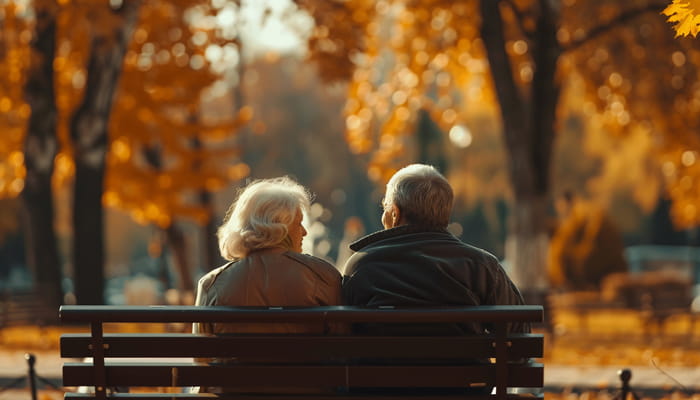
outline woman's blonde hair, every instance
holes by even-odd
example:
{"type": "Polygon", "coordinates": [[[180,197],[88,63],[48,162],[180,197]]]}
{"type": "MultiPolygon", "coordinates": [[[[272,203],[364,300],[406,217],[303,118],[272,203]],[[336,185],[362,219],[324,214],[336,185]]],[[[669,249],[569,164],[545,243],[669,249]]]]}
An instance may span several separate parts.
{"type": "Polygon", "coordinates": [[[305,188],[287,176],[277,178],[256,180],[249,184],[241,190],[237,199],[230,207],[222,224],[217,233],[221,255],[224,259],[233,260],[245,257],[253,250],[278,246],[288,247],[290,242],[288,238],[288,227],[294,221],[298,210],[307,211],[310,204],[310,195],[305,188]]]}

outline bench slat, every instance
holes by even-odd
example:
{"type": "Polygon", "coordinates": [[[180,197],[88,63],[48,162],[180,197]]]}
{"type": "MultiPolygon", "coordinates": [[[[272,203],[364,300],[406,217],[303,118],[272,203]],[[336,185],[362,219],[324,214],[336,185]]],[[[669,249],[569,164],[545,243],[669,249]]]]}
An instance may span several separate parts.
{"type": "MultiPolygon", "coordinates": [[[[479,384],[494,385],[496,380],[496,365],[440,366],[414,366],[392,365],[388,366],[298,365],[211,365],[191,363],[171,363],[167,364],[147,363],[109,363],[106,367],[107,386],[152,386],[157,387],[180,386],[315,387],[344,387],[348,384],[357,387],[466,387],[470,384],[479,384]]],[[[508,365],[509,387],[543,387],[543,365],[538,363],[508,365]]],[[[63,369],[63,385],[68,386],[94,386],[94,373],[91,363],[65,363],[63,369]]]]}
{"type": "MultiPolygon", "coordinates": [[[[182,400],[214,399],[249,400],[367,400],[368,396],[364,395],[342,394],[323,395],[315,394],[294,395],[284,394],[280,395],[270,394],[237,394],[229,396],[204,393],[200,394],[172,393],[116,393],[107,397],[114,399],[145,400],[175,399],[182,400]]],[[[464,394],[446,395],[426,394],[424,395],[373,395],[372,399],[385,400],[427,399],[434,400],[465,400],[464,394]]],[[[505,400],[540,400],[544,399],[543,394],[531,395],[524,395],[508,394],[505,400]]],[[[67,400],[87,400],[95,398],[93,394],[79,393],[66,393],[64,399],[67,400]]],[[[470,395],[468,400],[494,400],[496,395],[470,395]]]]}
{"type": "Polygon", "coordinates": [[[61,321],[90,323],[92,334],[68,334],[61,337],[61,353],[63,357],[95,357],[95,362],[65,363],[63,371],[64,386],[93,386],[97,394],[67,394],[65,399],[105,399],[103,387],[169,387],[206,386],[232,387],[249,392],[224,395],[169,393],[129,393],[111,394],[106,398],[157,399],[163,398],[196,399],[216,398],[243,400],[299,400],[362,399],[389,400],[410,399],[455,400],[460,397],[475,400],[522,400],[542,397],[506,395],[506,388],[543,388],[543,366],[537,363],[519,364],[505,361],[541,357],[543,352],[543,336],[535,334],[506,334],[506,324],[518,322],[542,322],[543,306],[470,306],[411,309],[375,309],[345,306],[311,307],[89,306],[63,306],[60,310],[61,321]],[[327,327],[357,323],[409,323],[413,324],[481,322],[489,323],[499,335],[478,336],[427,336],[413,337],[290,335],[253,334],[222,336],[159,333],[111,334],[103,335],[103,324],[115,322],[158,323],[178,322],[281,323],[323,324],[327,327]],[[299,394],[298,389],[343,388],[405,388],[409,395],[392,390],[311,395],[299,394]],[[453,395],[446,390],[471,387],[498,386],[498,396],[461,393],[453,395]],[[189,362],[198,358],[238,358],[240,363],[224,365],[189,362]],[[464,360],[496,357],[498,364],[466,365],[464,360]],[[283,394],[259,393],[270,386],[283,394]],[[103,368],[103,356],[107,357],[107,365],[103,368]],[[259,360],[245,364],[239,360],[259,360]],[[262,359],[274,360],[261,364],[262,359]]]}
{"type": "MultiPolygon", "coordinates": [[[[337,357],[365,357],[422,358],[470,359],[495,357],[495,348],[491,345],[494,339],[486,336],[446,337],[379,337],[333,336],[199,336],[188,334],[106,334],[103,341],[109,346],[105,350],[105,357],[281,357],[291,360],[337,357]]],[[[509,352],[510,360],[532,357],[543,357],[543,334],[512,334],[509,338],[511,345],[509,352]]],[[[63,334],[60,340],[61,356],[80,358],[93,356],[88,347],[90,343],[90,334],[63,334]]]]}
{"type": "Polygon", "coordinates": [[[478,321],[485,322],[541,322],[543,318],[543,306],[473,306],[426,308],[390,308],[382,309],[341,306],[307,307],[239,307],[217,306],[202,307],[198,306],[120,306],[62,305],[59,310],[59,315],[62,322],[152,322],[156,323],[177,322],[268,322],[272,323],[289,322],[318,322],[321,315],[324,322],[369,322],[392,323],[414,323],[418,321],[424,323],[478,321]]]}

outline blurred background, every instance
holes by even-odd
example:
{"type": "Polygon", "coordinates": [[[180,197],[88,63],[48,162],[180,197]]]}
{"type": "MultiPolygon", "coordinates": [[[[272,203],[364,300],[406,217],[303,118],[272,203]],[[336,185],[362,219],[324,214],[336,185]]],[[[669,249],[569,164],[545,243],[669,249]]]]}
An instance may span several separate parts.
{"type": "Polygon", "coordinates": [[[582,333],[581,318],[608,310],[637,311],[635,323],[619,330],[643,331],[671,320],[672,330],[692,338],[699,309],[700,223],[700,45],[691,2],[648,0],[493,0],[176,0],[0,0],[0,326],[27,323],[54,324],[58,304],[192,304],[197,278],[224,262],[218,254],[215,233],[238,189],[251,179],[290,175],[316,195],[306,223],[305,251],[342,266],[352,240],[379,229],[384,182],[400,167],[416,161],[434,165],[449,179],[457,194],[451,233],[496,255],[529,301],[549,307],[547,330],[551,334],[582,333]]]}
{"type": "Polygon", "coordinates": [[[126,298],[151,286],[150,302],[163,301],[171,288],[169,301],[189,303],[197,277],[221,264],[214,234],[238,188],[252,179],[290,174],[315,193],[315,204],[307,218],[306,251],[342,264],[350,240],[378,228],[383,184],[394,171],[411,161],[436,165],[454,185],[458,196],[451,229],[461,239],[497,254],[523,291],[534,300],[553,289],[597,289],[606,273],[670,268],[696,283],[700,261],[697,254],[697,134],[700,93],[697,40],[678,37],[660,12],[669,4],[654,2],[501,1],[491,5],[473,1],[194,1],[2,1],[0,184],[0,290],[41,293],[48,304],[70,303],[91,304],[138,301],[126,298]]]}

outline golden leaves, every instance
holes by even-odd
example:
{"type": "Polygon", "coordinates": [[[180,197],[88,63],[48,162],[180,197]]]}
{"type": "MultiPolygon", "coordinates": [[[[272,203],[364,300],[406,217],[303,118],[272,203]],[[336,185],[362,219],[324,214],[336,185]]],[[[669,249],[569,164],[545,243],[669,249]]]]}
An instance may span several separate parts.
{"type": "MultiPolygon", "coordinates": [[[[700,53],[694,40],[675,40],[665,21],[652,15],[642,15],[632,23],[615,28],[612,34],[583,46],[568,54],[565,60],[571,69],[566,75],[570,86],[579,71],[584,92],[583,103],[567,107],[582,110],[587,121],[593,121],[598,125],[588,135],[590,140],[599,140],[611,150],[598,149],[603,162],[600,176],[589,184],[590,190],[609,198],[614,191],[631,195],[645,213],[654,207],[662,189],[671,197],[673,218],[677,227],[687,228],[700,223],[700,213],[696,211],[700,170],[688,165],[694,152],[700,149],[697,133],[700,123],[700,91],[698,86],[700,53]]],[[[686,11],[690,10],[691,4],[685,0],[686,11]]],[[[576,9],[584,11],[588,8],[580,6],[576,9]]]]}
{"type": "Polygon", "coordinates": [[[598,175],[590,179],[587,183],[588,190],[601,204],[610,205],[615,196],[621,193],[629,193],[644,212],[651,212],[656,205],[662,186],[661,176],[656,168],[654,157],[654,142],[652,132],[642,124],[633,124],[624,138],[611,135],[609,125],[605,115],[598,115],[589,120],[585,137],[584,150],[586,155],[590,157],[599,158],[600,168],[598,175]]]}
{"type": "Polygon", "coordinates": [[[334,0],[325,1],[299,0],[298,5],[310,13],[314,20],[316,26],[309,40],[310,59],[318,63],[321,76],[328,82],[345,81],[352,76],[356,56],[369,50],[363,37],[372,35],[377,26],[372,24],[376,9],[381,9],[387,5],[388,1],[362,0],[354,0],[349,2],[334,0]]]}
{"type": "MultiPolygon", "coordinates": [[[[189,218],[200,224],[205,223],[210,213],[199,203],[200,193],[220,190],[229,182],[244,178],[249,172],[248,166],[239,162],[240,150],[233,139],[237,132],[253,118],[254,110],[250,107],[242,107],[238,113],[224,118],[202,115],[213,86],[223,84],[221,75],[213,67],[214,58],[206,55],[208,49],[217,49],[221,52],[239,51],[235,43],[226,43],[215,36],[215,27],[195,23],[192,15],[206,16],[210,11],[206,1],[196,0],[175,3],[163,0],[154,0],[142,4],[139,24],[125,59],[120,88],[116,98],[110,122],[111,139],[105,193],[102,200],[106,205],[127,211],[139,223],[166,227],[179,218],[189,218]]],[[[224,95],[230,89],[224,86],[224,95]]]]}
{"type": "Polygon", "coordinates": [[[0,63],[0,199],[17,197],[24,186],[25,171],[22,151],[27,121],[31,111],[24,99],[23,89],[31,52],[29,45],[31,37],[31,25],[24,5],[13,2],[0,4],[0,51],[2,55],[0,63]]]}
{"type": "MultiPolygon", "coordinates": [[[[374,180],[384,180],[400,165],[412,160],[416,149],[412,137],[415,130],[416,115],[423,109],[427,110],[442,129],[449,130],[463,118],[463,107],[490,104],[484,94],[486,69],[483,64],[483,47],[477,43],[478,30],[475,26],[476,5],[437,0],[424,2],[383,0],[375,3],[357,0],[344,2],[333,10],[336,15],[346,13],[341,19],[361,23],[356,31],[344,31],[332,26],[317,30],[325,39],[336,40],[338,35],[361,34],[361,45],[352,59],[354,69],[350,81],[345,112],[346,139],[353,153],[371,153],[369,176],[374,180]]],[[[312,59],[318,50],[311,45],[312,59]]],[[[318,16],[317,21],[329,17],[318,16]]]]}
{"type": "Polygon", "coordinates": [[[73,158],[65,150],[56,155],[54,163],[54,173],[52,177],[52,186],[55,188],[63,187],[70,182],[75,174],[75,164],[73,158]]]}
{"type": "Polygon", "coordinates": [[[23,154],[19,151],[13,151],[8,155],[10,156],[0,161],[0,198],[11,198],[16,197],[20,193],[24,186],[24,178],[26,173],[23,161],[23,154]]]}
{"type": "MultiPolygon", "coordinates": [[[[211,45],[228,54],[233,43],[227,43],[215,35],[215,27],[194,26],[192,7],[196,5],[198,15],[205,16],[213,12],[205,0],[170,1],[155,0],[142,3],[140,22],[126,58],[110,121],[111,142],[108,154],[107,187],[103,200],[106,205],[130,210],[140,222],[168,225],[174,217],[190,217],[201,223],[208,214],[193,201],[201,191],[219,190],[229,181],[244,178],[249,172],[248,166],[237,161],[239,150],[233,143],[223,143],[252,118],[253,110],[247,106],[227,120],[207,121],[197,118],[196,111],[202,108],[203,91],[222,78],[220,74],[209,67],[215,58],[206,51],[211,45]],[[159,149],[156,157],[153,149],[159,149]]],[[[61,186],[69,182],[74,173],[69,121],[80,100],[88,77],[85,65],[93,38],[104,37],[122,22],[106,3],[87,0],[71,0],[58,2],[35,2],[34,7],[51,7],[57,18],[56,54],[53,61],[58,115],[58,134],[62,149],[54,161],[53,186],[61,186]]],[[[22,149],[27,120],[31,111],[23,99],[25,74],[31,56],[32,18],[26,7],[11,2],[0,4],[0,49],[3,53],[0,70],[0,198],[17,196],[23,187],[25,174],[22,149]]]]}
{"type": "Polygon", "coordinates": [[[700,29],[700,0],[674,0],[671,4],[666,7],[662,13],[668,17],[667,21],[673,23],[676,32],[676,36],[691,36],[696,37],[700,29]]]}
{"type": "Polygon", "coordinates": [[[700,208],[697,200],[700,196],[700,142],[696,139],[694,144],[682,147],[677,145],[665,151],[661,158],[663,172],[672,202],[671,211],[671,216],[675,225],[684,228],[694,227],[700,225],[700,208]]]}

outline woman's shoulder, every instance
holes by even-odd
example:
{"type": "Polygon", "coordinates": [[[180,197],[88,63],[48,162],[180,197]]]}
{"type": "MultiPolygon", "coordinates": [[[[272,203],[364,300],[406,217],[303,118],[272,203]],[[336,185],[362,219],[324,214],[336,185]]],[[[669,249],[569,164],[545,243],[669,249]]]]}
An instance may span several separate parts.
{"type": "Polygon", "coordinates": [[[231,260],[233,261],[229,261],[222,265],[207,272],[202,278],[203,279],[214,279],[219,276],[219,275],[232,268],[238,264],[240,260],[231,260]]]}
{"type": "Polygon", "coordinates": [[[331,273],[339,274],[336,268],[332,264],[325,260],[321,258],[307,254],[302,253],[298,253],[290,251],[285,251],[284,256],[314,269],[325,271],[331,273]]]}
{"type": "Polygon", "coordinates": [[[234,265],[237,261],[230,261],[225,264],[210,271],[205,274],[199,279],[198,284],[199,290],[209,290],[219,276],[234,265]]]}

